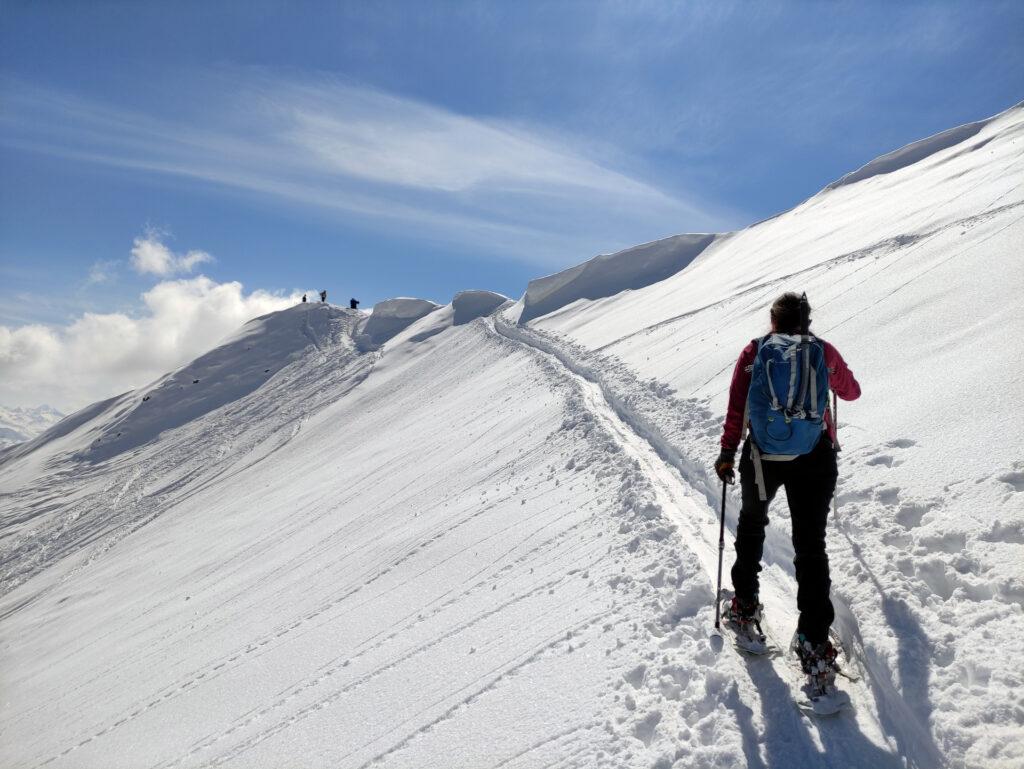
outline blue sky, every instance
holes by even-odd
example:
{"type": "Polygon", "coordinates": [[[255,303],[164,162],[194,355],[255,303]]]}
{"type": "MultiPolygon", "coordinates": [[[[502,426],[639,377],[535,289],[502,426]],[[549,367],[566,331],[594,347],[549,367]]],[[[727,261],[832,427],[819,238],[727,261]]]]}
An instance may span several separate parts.
{"type": "MultiPolygon", "coordinates": [[[[606,252],[679,232],[734,229],[786,209],[879,154],[935,132],[1001,111],[1024,97],[1024,3],[434,2],[314,3],[292,2],[7,2],[0,5],[0,328],[50,325],[58,336],[88,313],[151,317],[144,294],[166,282],[208,279],[213,287],[240,281],[239,294],[327,288],[334,299],[361,298],[366,306],[389,296],[410,295],[446,301],[461,288],[488,288],[518,297],[529,279],[606,252]],[[165,249],[158,269],[139,269],[138,245],[165,249]]],[[[6,353],[0,337],[0,367],[13,365],[25,351],[6,353]]]]}

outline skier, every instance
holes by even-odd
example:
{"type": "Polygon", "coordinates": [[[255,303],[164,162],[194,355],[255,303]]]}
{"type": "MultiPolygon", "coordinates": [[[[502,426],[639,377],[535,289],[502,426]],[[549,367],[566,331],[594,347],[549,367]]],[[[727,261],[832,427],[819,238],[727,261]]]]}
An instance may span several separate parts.
{"type": "Polygon", "coordinates": [[[307,303],[307,295],[305,294],[303,294],[302,299],[302,303],[307,303]]]}
{"type": "Polygon", "coordinates": [[[358,309],[358,304],[359,306],[360,301],[354,298],[350,298],[350,309],[354,310],[358,309]]]}
{"type": "Polygon", "coordinates": [[[837,478],[836,424],[827,403],[829,387],[843,400],[856,400],[861,394],[860,386],[840,354],[832,345],[809,334],[810,306],[805,297],[789,292],[778,297],[770,308],[771,334],[746,345],[734,368],[716,473],[724,483],[733,483],[737,447],[749,427],[750,434],[744,441],[739,465],[742,502],[735,538],[736,559],[731,572],[735,595],[723,615],[743,636],[760,639],[759,573],[769,504],[781,485],[785,487],[791,515],[799,617],[795,647],[804,672],[811,676],[820,691],[834,682],[836,652],[827,634],[835,616],[829,593],[831,583],[825,541],[827,517],[837,478]]]}
{"type": "Polygon", "coordinates": [[[326,302],[327,291],[326,290],[322,290],[319,292],[321,304],[322,303],[326,302]]]}

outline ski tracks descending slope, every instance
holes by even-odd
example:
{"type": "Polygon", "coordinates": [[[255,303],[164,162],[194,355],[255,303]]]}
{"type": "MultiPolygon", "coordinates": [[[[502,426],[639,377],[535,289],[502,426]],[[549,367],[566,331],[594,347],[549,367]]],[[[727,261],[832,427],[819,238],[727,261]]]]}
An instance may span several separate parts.
{"type": "MultiPolygon", "coordinates": [[[[677,673],[695,665],[714,667],[718,675],[708,680],[709,696],[716,684],[719,690],[702,707],[732,710],[734,717],[731,727],[741,730],[747,765],[763,767],[804,765],[850,767],[918,766],[935,767],[945,763],[928,736],[927,728],[909,717],[909,710],[890,687],[844,682],[854,699],[855,710],[835,720],[808,722],[790,703],[791,667],[786,658],[743,660],[729,650],[717,651],[706,635],[710,624],[710,604],[700,615],[705,623],[690,628],[696,656],[686,661],[680,650],[666,652],[664,660],[672,659],[677,673]],[[879,709],[891,717],[880,718],[879,709]]],[[[632,382],[633,388],[624,393],[605,379],[607,360],[544,333],[507,323],[498,314],[492,326],[497,333],[532,348],[559,365],[565,375],[576,380],[587,409],[649,481],[662,511],[677,526],[682,536],[679,545],[693,551],[703,567],[704,577],[713,584],[717,562],[717,519],[711,503],[719,499],[699,468],[661,434],[643,407],[670,398],[654,383],[632,382]]],[[[784,544],[776,533],[766,544],[767,567],[762,575],[762,596],[774,637],[787,640],[795,627],[795,584],[784,544]]],[[[646,670],[637,675],[635,699],[660,700],[661,733],[685,738],[687,713],[671,706],[671,687],[665,687],[665,676],[653,677],[646,670]],[[664,722],[674,718],[679,725],[664,722]]],[[[700,433],[709,434],[719,426],[704,409],[693,403],[686,421],[700,433]]],[[[838,627],[852,645],[859,636],[850,611],[838,605],[838,627]]]]}
{"type": "Polygon", "coordinates": [[[47,593],[38,589],[57,576],[45,570],[14,590],[42,594],[35,604],[16,611],[5,622],[6,695],[16,705],[1,712],[0,765],[15,767],[243,767],[313,765],[434,769],[555,765],[583,768],[742,765],[744,739],[730,714],[747,699],[730,691],[736,676],[717,671],[701,630],[712,595],[697,556],[672,544],[672,531],[640,466],[599,419],[578,382],[555,361],[473,323],[434,337],[423,347],[386,357],[358,392],[313,415],[298,436],[257,466],[247,461],[216,483],[186,482],[173,501],[173,514],[159,516],[47,593]]]}

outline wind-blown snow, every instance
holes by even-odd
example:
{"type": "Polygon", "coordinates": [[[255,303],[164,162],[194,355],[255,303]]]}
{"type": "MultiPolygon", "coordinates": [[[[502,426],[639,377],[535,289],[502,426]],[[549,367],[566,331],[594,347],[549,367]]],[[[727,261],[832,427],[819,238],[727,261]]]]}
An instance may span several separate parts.
{"type": "MultiPolygon", "coordinates": [[[[1020,430],[1024,325],[1017,310],[1024,273],[1024,109],[1016,108],[900,167],[827,189],[791,211],[729,236],[682,236],[595,260],[533,284],[517,304],[486,292],[466,292],[444,307],[420,300],[390,300],[365,313],[308,303],[257,320],[207,355],[153,384],[70,416],[38,438],[0,453],[0,662],[4,695],[0,764],[13,767],[365,766],[412,767],[1017,767],[1024,757],[1024,463],[1020,430]],[[729,374],[741,346],[764,329],[770,299],[785,289],[807,290],[815,307],[813,328],[839,347],[865,387],[862,401],[840,405],[841,485],[829,541],[838,624],[863,680],[843,682],[856,708],[830,721],[810,721],[793,707],[790,666],[785,656],[752,660],[709,640],[717,553],[719,485],[708,470],[717,448],[729,374]]],[[[795,590],[785,506],[775,503],[766,547],[762,594],[769,634],[783,646],[795,626],[795,590]]]]}
{"type": "Polygon", "coordinates": [[[453,324],[462,325],[468,323],[477,318],[489,315],[510,300],[503,295],[494,292],[483,290],[466,290],[458,293],[453,297],[452,304],[454,313],[453,324]]]}
{"type": "Polygon", "coordinates": [[[713,242],[727,237],[722,235],[684,234],[645,244],[608,255],[602,255],[553,275],[531,281],[523,298],[522,321],[551,313],[581,299],[598,299],[614,295],[625,290],[642,288],[664,279],[682,270],[713,242]]]}
{"type": "Polygon", "coordinates": [[[428,300],[404,297],[400,297],[383,301],[375,305],[358,338],[359,343],[366,351],[377,348],[416,321],[436,310],[438,305],[428,300]]]}
{"type": "MultiPolygon", "coordinates": [[[[953,146],[962,144],[977,134],[995,118],[990,118],[949,129],[881,156],[826,187],[829,190],[868,179],[877,175],[889,173],[919,162],[941,151],[953,146]]],[[[973,151],[985,146],[987,140],[963,147],[963,151],[973,151]]]]}

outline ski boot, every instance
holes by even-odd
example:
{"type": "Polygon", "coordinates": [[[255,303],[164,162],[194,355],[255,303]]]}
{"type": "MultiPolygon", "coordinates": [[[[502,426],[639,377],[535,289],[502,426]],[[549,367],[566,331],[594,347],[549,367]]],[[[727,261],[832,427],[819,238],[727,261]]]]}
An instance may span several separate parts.
{"type": "Polygon", "coordinates": [[[726,623],[735,633],[735,640],[737,647],[744,651],[754,654],[765,654],[768,650],[767,640],[760,623],[762,618],[763,606],[758,602],[756,596],[753,600],[747,601],[734,596],[731,601],[723,603],[722,616],[726,623]]]}

